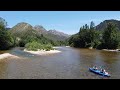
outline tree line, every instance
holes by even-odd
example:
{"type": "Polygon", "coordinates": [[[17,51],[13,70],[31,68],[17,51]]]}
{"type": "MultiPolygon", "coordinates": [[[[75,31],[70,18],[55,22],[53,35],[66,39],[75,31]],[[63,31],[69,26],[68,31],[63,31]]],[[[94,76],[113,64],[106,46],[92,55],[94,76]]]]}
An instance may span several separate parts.
{"type": "Polygon", "coordinates": [[[14,35],[9,31],[11,30],[7,30],[7,22],[5,21],[6,20],[0,17],[0,50],[5,50],[9,49],[13,47],[19,46],[21,47],[25,47],[25,45],[27,46],[36,48],[37,45],[34,44],[38,44],[40,47],[40,44],[43,48],[43,46],[48,49],[49,47],[51,50],[52,46],[59,46],[66,45],[69,44],[65,41],[54,41],[50,39],[45,37],[41,34],[42,35],[38,35],[34,30],[27,30],[30,31],[26,33],[28,34],[24,34],[24,31],[22,35],[14,35]]]}
{"type": "Polygon", "coordinates": [[[62,41],[56,41],[50,40],[50,39],[45,37],[41,34],[42,35],[34,34],[36,33],[32,31],[34,30],[29,30],[29,31],[26,35],[24,34],[20,36],[22,37],[18,38],[17,36],[13,35],[12,34],[8,29],[7,31],[7,23],[4,19],[0,17],[0,50],[4,50],[14,47],[18,46],[25,47],[25,45],[29,43],[29,46],[32,45],[36,44],[36,42],[41,44],[38,45],[45,45],[45,44],[49,46],[52,45],[52,46],[56,46],[69,45],[73,47],[84,48],[88,48],[90,47],[100,49],[115,49],[119,48],[120,44],[120,31],[116,25],[115,23],[108,23],[106,27],[103,31],[97,30],[96,29],[95,25],[93,21],[88,25],[86,24],[81,27],[80,28],[79,32],[71,36],[68,40],[62,41]],[[30,44],[31,43],[33,44],[30,44]]]}
{"type": "Polygon", "coordinates": [[[70,37],[68,43],[69,41],[69,45],[73,47],[86,48],[90,47],[100,49],[115,49],[119,48],[120,42],[120,31],[116,25],[116,24],[111,22],[107,24],[106,28],[102,31],[98,30],[96,30],[94,22],[93,21],[89,24],[91,25],[88,25],[86,24],[81,27],[80,28],[79,32],[78,33],[73,35],[70,37]]]}

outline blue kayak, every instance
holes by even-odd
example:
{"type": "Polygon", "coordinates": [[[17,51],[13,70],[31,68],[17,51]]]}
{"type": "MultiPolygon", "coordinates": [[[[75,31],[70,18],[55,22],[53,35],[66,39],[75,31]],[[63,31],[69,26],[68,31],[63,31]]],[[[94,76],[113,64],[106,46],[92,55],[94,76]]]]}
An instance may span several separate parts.
{"type": "Polygon", "coordinates": [[[108,77],[110,77],[110,74],[101,72],[100,70],[96,70],[92,68],[89,68],[90,71],[97,74],[108,77]]]}

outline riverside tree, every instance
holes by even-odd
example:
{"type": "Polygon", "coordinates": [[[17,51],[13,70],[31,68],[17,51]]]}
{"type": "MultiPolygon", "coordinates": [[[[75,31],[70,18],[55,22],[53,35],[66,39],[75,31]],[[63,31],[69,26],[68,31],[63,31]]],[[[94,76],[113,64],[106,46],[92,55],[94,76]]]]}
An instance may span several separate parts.
{"type": "Polygon", "coordinates": [[[5,50],[10,48],[13,44],[13,39],[11,35],[6,29],[7,23],[4,19],[0,17],[0,50],[5,50]]]}
{"type": "Polygon", "coordinates": [[[102,44],[103,46],[101,47],[108,49],[117,49],[119,45],[120,39],[119,31],[115,24],[113,23],[108,23],[106,29],[104,31],[103,36],[103,40],[102,44]]]}
{"type": "Polygon", "coordinates": [[[71,46],[84,48],[87,47],[95,47],[95,48],[100,44],[99,39],[99,32],[95,30],[95,25],[93,21],[90,23],[90,26],[86,24],[80,28],[79,32],[71,37],[69,41],[69,43],[71,46]]]}

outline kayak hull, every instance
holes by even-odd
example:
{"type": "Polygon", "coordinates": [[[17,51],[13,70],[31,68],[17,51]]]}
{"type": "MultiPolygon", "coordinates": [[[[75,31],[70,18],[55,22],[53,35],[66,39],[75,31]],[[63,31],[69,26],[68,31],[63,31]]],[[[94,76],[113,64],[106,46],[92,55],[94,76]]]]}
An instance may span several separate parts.
{"type": "Polygon", "coordinates": [[[107,77],[110,77],[110,74],[103,73],[99,70],[94,70],[93,68],[89,68],[89,72],[90,71],[96,74],[107,77]]]}

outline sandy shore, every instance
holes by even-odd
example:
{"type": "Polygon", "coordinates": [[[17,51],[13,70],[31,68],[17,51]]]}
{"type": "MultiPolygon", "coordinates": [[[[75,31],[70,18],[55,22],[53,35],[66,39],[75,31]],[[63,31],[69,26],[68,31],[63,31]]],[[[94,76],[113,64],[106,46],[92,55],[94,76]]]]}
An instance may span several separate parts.
{"type": "MultiPolygon", "coordinates": [[[[53,47],[54,49],[59,48],[63,48],[61,47],[53,47]]],[[[63,46],[66,47],[71,47],[69,46],[63,46]]]]}
{"type": "Polygon", "coordinates": [[[103,49],[101,50],[107,51],[118,52],[120,52],[119,49],[111,50],[107,49],[103,49]]]}
{"type": "Polygon", "coordinates": [[[65,47],[69,47],[71,46],[67,46],[65,47]]]}
{"type": "Polygon", "coordinates": [[[0,54],[0,59],[3,59],[11,57],[15,58],[19,58],[20,57],[7,53],[3,53],[5,54],[0,54]]]}
{"type": "Polygon", "coordinates": [[[63,47],[53,47],[54,49],[61,48],[63,47]]]}
{"type": "Polygon", "coordinates": [[[25,49],[23,50],[26,52],[28,52],[32,54],[41,55],[45,55],[57,53],[58,53],[62,52],[58,50],[53,50],[47,51],[43,50],[37,51],[29,51],[25,49]]]}

